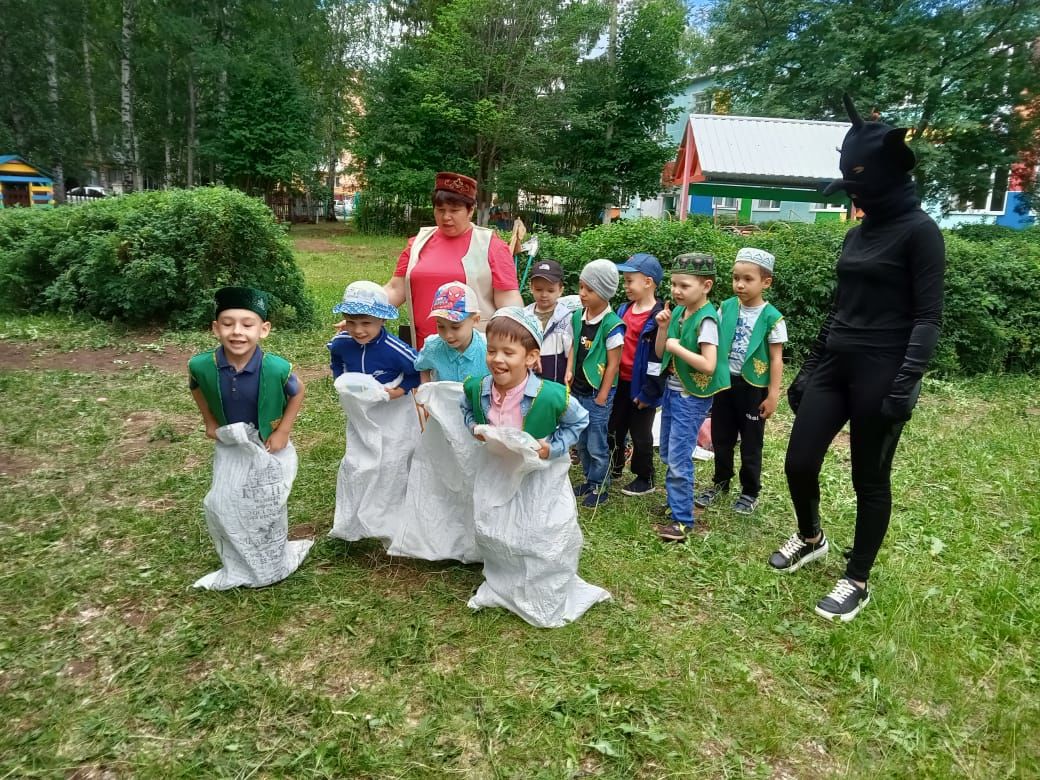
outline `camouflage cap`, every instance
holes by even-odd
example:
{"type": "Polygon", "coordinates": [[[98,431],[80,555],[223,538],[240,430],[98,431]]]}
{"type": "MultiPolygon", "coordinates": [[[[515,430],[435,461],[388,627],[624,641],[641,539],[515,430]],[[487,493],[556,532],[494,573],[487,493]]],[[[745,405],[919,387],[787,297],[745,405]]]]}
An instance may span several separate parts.
{"type": "Polygon", "coordinates": [[[714,277],[716,273],[714,256],[709,253],[683,253],[674,258],[670,270],[671,274],[682,274],[714,277]]]}

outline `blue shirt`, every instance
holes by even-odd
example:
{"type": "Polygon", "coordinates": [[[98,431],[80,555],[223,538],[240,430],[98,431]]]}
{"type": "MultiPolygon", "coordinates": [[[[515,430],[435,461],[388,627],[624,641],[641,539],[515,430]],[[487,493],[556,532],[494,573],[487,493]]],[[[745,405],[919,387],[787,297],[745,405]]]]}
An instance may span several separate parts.
{"type": "MultiPolygon", "coordinates": [[[[576,444],[581,433],[588,425],[589,414],[573,396],[568,396],[568,404],[559,421],[557,429],[548,438],[550,449],[550,458],[560,457],[566,454],[570,448],[576,444]]],[[[544,381],[530,371],[520,404],[521,413],[525,418],[544,381]]],[[[486,420],[491,404],[491,387],[493,379],[486,377],[482,380],[480,401],[486,420]]],[[[467,428],[472,432],[476,423],[467,395],[463,394],[460,404],[467,428]]]]}
{"type": "Polygon", "coordinates": [[[346,332],[338,333],[327,345],[331,355],[330,366],[334,379],[347,372],[368,374],[384,385],[401,388],[408,392],[419,385],[420,377],[413,365],[418,355],[413,348],[400,339],[388,333],[384,326],[376,338],[366,344],[359,344],[346,332]]]}
{"type": "MultiPolygon", "coordinates": [[[[239,372],[227,359],[222,345],[216,349],[216,360],[221,401],[225,418],[228,424],[239,422],[250,423],[259,428],[258,405],[260,370],[264,353],[258,346],[245,367],[239,372]]],[[[285,397],[292,397],[300,392],[300,382],[295,373],[291,373],[284,387],[285,397]]],[[[189,388],[194,391],[198,386],[192,377],[189,381],[189,388]]]]}
{"type": "Polygon", "coordinates": [[[426,339],[413,366],[417,371],[430,370],[434,372],[434,379],[438,381],[464,381],[468,376],[481,377],[489,375],[486,360],[487,345],[485,336],[474,329],[469,346],[461,353],[446,343],[438,336],[431,336],[426,339]]]}

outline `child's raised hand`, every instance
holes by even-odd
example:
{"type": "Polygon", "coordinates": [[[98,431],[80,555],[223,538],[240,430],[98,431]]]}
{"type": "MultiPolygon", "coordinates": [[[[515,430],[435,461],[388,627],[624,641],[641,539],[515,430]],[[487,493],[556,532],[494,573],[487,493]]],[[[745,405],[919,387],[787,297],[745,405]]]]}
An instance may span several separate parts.
{"type": "Polygon", "coordinates": [[[346,328],[346,320],[345,318],[340,321],[334,325],[334,329],[335,329],[337,333],[342,333],[346,328]]]}
{"type": "Polygon", "coordinates": [[[672,314],[669,302],[666,300],[664,304],[664,308],[656,315],[655,320],[659,326],[667,327],[670,322],[672,314]]]}

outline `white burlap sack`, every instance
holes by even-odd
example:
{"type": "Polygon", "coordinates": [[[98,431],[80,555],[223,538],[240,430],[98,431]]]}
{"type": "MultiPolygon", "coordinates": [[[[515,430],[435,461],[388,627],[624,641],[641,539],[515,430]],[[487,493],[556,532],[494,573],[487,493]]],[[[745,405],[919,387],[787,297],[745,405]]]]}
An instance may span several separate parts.
{"type": "Polygon", "coordinates": [[[505,607],[536,627],[557,627],[579,618],[591,605],[611,598],[609,592],[585,582],[577,573],[583,538],[577,522],[576,504],[568,476],[570,461],[566,457],[543,460],[537,455],[538,442],[527,433],[515,429],[477,426],[487,443],[481,450],[474,492],[476,542],[483,556],[485,581],[467,604],[472,608],[505,607]]]}
{"type": "Polygon", "coordinates": [[[297,455],[291,443],[278,453],[267,453],[254,427],[245,423],[235,423],[217,429],[212,484],[203,502],[209,533],[223,565],[221,569],[196,580],[194,587],[223,590],[238,586],[259,587],[280,581],[298,569],[314,540],[287,541],[288,523],[286,504],[297,470],[297,455]]]}
{"type": "Polygon", "coordinates": [[[416,406],[410,393],[391,401],[382,385],[370,375],[344,372],[334,382],[346,417],[346,450],[338,471],[334,523],[329,536],[349,541],[377,537],[387,546],[396,535],[402,516],[402,501],[405,493],[412,456],[420,435],[416,406]]]}
{"type": "Polygon", "coordinates": [[[431,560],[458,560],[464,562],[481,561],[474,537],[473,490],[477,456],[480,445],[466,427],[460,406],[463,390],[462,383],[443,381],[423,384],[416,390],[416,400],[424,406],[429,416],[412,460],[398,534],[387,550],[388,554],[431,560]]]}

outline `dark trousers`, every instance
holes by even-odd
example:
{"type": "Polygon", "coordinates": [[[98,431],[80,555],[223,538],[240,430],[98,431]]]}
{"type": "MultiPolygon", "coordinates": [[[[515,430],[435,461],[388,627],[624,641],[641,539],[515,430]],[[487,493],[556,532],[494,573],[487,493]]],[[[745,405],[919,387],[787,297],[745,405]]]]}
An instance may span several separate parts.
{"type": "Polygon", "coordinates": [[[731,387],[714,395],[711,416],[711,432],[715,466],[714,483],[728,488],[734,476],[734,452],[739,436],[740,444],[740,480],[742,493],[754,498],[758,498],[761,488],[762,454],[765,423],[759,413],[759,407],[768,394],[768,388],[754,386],[748,383],[739,375],[731,375],[731,387]]]}
{"type": "Polygon", "coordinates": [[[801,535],[811,538],[820,532],[819,504],[820,500],[819,475],[824,457],[834,438],[847,421],[850,425],[850,447],[852,480],[857,499],[855,538],[845,575],[850,578],[866,582],[888,527],[891,513],[891,468],[904,423],[880,416],[879,409],[902,363],[903,353],[825,353],[811,376],[793,426],[787,450],[785,468],[789,488],[801,535]]]}
{"type": "Polygon", "coordinates": [[[640,409],[633,402],[631,396],[631,382],[619,379],[612,412],[608,426],[608,444],[611,454],[611,473],[619,478],[624,470],[625,455],[624,450],[626,437],[631,436],[633,449],[631,461],[631,470],[635,475],[653,483],[653,439],[652,430],[656,409],[651,407],[640,409]]]}

